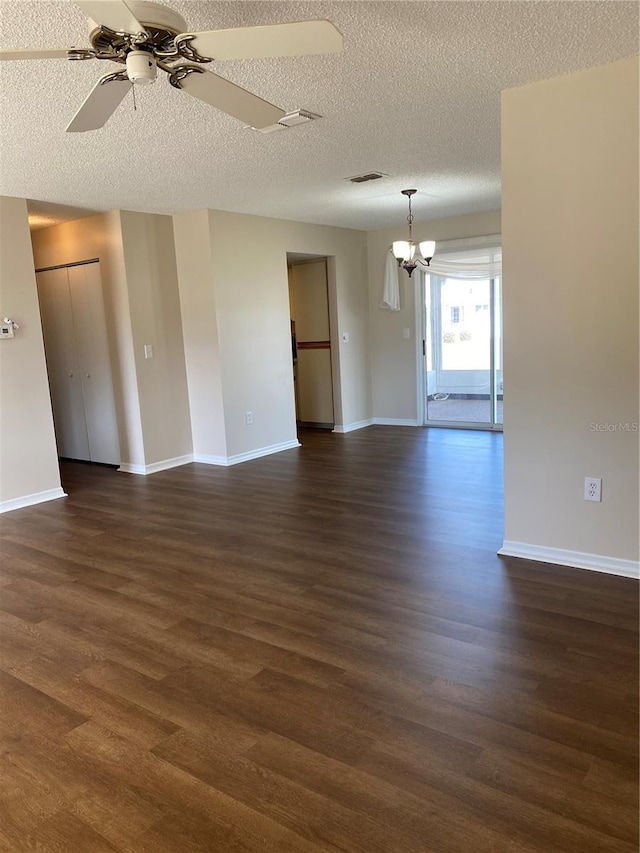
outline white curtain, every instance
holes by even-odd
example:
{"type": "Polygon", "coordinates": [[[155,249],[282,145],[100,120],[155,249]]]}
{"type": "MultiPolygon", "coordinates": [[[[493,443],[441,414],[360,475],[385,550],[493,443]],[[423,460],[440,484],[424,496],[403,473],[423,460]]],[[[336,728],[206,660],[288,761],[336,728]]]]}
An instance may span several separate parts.
{"type": "MultiPolygon", "coordinates": [[[[499,277],[502,275],[502,258],[501,235],[489,235],[489,236],[437,242],[434,256],[429,265],[418,261],[417,268],[433,275],[449,278],[469,280],[480,280],[499,277]]],[[[397,263],[390,250],[389,254],[397,267],[397,263]]],[[[385,271],[385,291],[386,287],[387,275],[385,271]]],[[[389,265],[389,258],[387,258],[387,268],[389,265]]]]}
{"type": "Polygon", "coordinates": [[[380,306],[392,311],[400,311],[400,297],[398,275],[399,270],[397,262],[390,249],[387,253],[384,276],[383,296],[380,306]]]}

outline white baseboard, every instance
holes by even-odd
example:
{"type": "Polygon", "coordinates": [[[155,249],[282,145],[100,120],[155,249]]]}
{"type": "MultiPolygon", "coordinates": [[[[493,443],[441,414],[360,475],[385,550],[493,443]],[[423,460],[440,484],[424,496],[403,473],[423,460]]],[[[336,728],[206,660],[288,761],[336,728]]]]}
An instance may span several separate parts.
{"type": "Polygon", "coordinates": [[[530,560],[595,571],[637,579],[640,579],[640,562],[574,551],[537,546],[526,543],[505,540],[502,547],[497,553],[502,556],[517,557],[530,560]]]}
{"type": "Polygon", "coordinates": [[[164,460],[147,465],[124,463],[121,464],[118,470],[122,472],[144,476],[190,463],[194,461],[194,454],[187,454],[182,456],[164,460]]]}
{"type": "Polygon", "coordinates": [[[194,453],[194,462],[212,465],[223,466],[229,466],[228,457],[227,456],[218,456],[194,453]]]}
{"type": "Polygon", "coordinates": [[[207,464],[224,466],[226,467],[238,464],[255,459],[301,446],[297,439],[260,448],[243,453],[225,457],[199,454],[194,454],[193,461],[207,464]]]}
{"type": "Polygon", "coordinates": [[[367,419],[343,425],[335,425],[332,432],[337,433],[344,434],[370,426],[374,423],[373,419],[367,419]]]}
{"type": "Polygon", "coordinates": [[[416,427],[420,425],[417,419],[405,419],[383,418],[373,418],[372,420],[373,424],[378,425],[403,426],[416,427]]]}
{"type": "Polygon", "coordinates": [[[60,486],[56,488],[0,502],[0,513],[3,513],[34,505],[68,496],[60,486]]]}

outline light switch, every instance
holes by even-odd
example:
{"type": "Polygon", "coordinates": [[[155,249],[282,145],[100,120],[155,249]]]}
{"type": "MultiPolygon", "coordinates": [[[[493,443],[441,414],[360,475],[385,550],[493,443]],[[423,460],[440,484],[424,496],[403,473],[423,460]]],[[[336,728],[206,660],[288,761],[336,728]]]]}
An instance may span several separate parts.
{"type": "Polygon", "coordinates": [[[342,335],[342,342],[347,343],[350,341],[350,333],[348,332],[343,332],[342,335]]]}
{"type": "Polygon", "coordinates": [[[144,345],[144,353],[145,359],[149,359],[153,358],[153,346],[151,345],[144,345]]]}
{"type": "Polygon", "coordinates": [[[403,338],[407,340],[410,339],[410,329],[408,328],[404,328],[403,331],[403,338]]]}

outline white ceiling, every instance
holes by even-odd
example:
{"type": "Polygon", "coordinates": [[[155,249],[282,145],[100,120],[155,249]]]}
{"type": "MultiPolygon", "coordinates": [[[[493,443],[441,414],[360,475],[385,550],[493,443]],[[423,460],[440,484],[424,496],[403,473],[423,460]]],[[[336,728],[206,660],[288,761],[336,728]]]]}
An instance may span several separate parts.
{"type": "MultiPolygon", "coordinates": [[[[66,125],[99,76],[117,68],[109,62],[53,60],[2,63],[0,69],[0,193],[90,210],[126,209],[162,213],[203,207],[369,230],[404,221],[406,200],[398,194],[403,187],[418,187],[413,209],[419,221],[500,207],[500,90],[637,54],[639,5],[635,2],[535,2],[320,2],[209,2],[205,0],[173,0],[168,4],[185,18],[191,31],[319,18],[332,20],[345,37],[344,53],[324,56],[217,63],[215,71],[287,110],[305,108],[324,117],[319,121],[268,136],[244,129],[241,123],[170,87],[163,74],[154,86],[138,89],[138,111],[134,112],[129,95],[103,129],[83,134],[65,134],[66,125]],[[376,169],[390,177],[358,186],[345,182],[344,178],[376,169]]],[[[0,48],[87,46],[88,25],[83,14],[68,0],[1,0],[0,48]]]]}

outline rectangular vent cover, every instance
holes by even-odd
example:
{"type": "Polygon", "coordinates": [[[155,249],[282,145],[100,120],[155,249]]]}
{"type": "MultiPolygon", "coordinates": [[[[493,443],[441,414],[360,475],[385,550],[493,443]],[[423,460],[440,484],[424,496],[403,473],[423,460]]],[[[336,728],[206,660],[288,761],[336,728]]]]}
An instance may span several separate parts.
{"type": "Polygon", "coordinates": [[[264,134],[268,134],[280,131],[310,122],[322,117],[307,110],[300,109],[284,115],[279,121],[272,125],[261,128],[257,128],[245,125],[245,129],[250,129],[264,134]]]}
{"type": "Polygon", "coordinates": [[[372,172],[361,175],[352,177],[345,179],[353,183],[362,183],[379,179],[385,177],[389,177],[386,174],[378,172],[372,172]]]}

